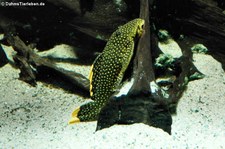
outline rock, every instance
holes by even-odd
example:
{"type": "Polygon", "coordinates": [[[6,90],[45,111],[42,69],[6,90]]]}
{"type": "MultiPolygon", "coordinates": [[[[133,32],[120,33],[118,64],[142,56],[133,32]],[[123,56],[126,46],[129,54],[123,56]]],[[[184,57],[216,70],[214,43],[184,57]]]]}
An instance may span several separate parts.
{"type": "Polygon", "coordinates": [[[0,34],[0,41],[4,39],[4,34],[0,34]]]}
{"type": "Polygon", "coordinates": [[[0,67],[1,67],[8,63],[8,60],[6,56],[5,52],[2,47],[0,43],[0,67]]]}
{"type": "Polygon", "coordinates": [[[47,57],[49,58],[61,60],[68,59],[76,59],[77,57],[77,55],[76,55],[74,47],[68,45],[62,44],[60,45],[58,45],[51,49],[50,50],[41,52],[37,52],[37,54],[43,57],[47,57]]]}
{"type": "Polygon", "coordinates": [[[1,45],[3,50],[4,50],[6,56],[9,62],[13,64],[15,63],[13,57],[16,53],[11,46],[1,45]]]}
{"type": "Polygon", "coordinates": [[[172,38],[168,39],[166,43],[164,42],[159,42],[158,45],[163,54],[171,55],[173,58],[180,58],[182,55],[182,51],[178,44],[172,39],[170,39],[172,38]]]}

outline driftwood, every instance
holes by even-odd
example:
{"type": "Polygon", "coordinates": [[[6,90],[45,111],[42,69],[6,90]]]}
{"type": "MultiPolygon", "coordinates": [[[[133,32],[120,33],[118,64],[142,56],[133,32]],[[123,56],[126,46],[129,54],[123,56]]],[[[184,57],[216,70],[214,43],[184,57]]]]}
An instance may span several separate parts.
{"type": "Polygon", "coordinates": [[[170,134],[171,130],[172,121],[171,114],[176,112],[176,105],[183,93],[186,88],[189,80],[190,82],[193,74],[199,74],[199,78],[204,77],[195,67],[192,62],[192,52],[188,49],[183,49],[183,55],[177,61],[174,68],[174,72],[175,80],[167,91],[169,97],[163,96],[162,89],[159,87],[157,91],[152,91],[155,90],[150,87],[150,82],[155,82],[157,78],[161,77],[166,74],[164,71],[156,69],[154,65],[155,60],[153,58],[157,57],[160,53],[160,52],[157,46],[158,43],[154,33],[150,33],[150,28],[151,20],[149,23],[149,18],[151,18],[149,15],[148,0],[142,0],[140,7],[140,18],[145,19],[145,32],[140,39],[138,43],[136,57],[135,55],[134,61],[133,74],[134,82],[132,86],[127,95],[125,95],[118,97],[112,96],[109,101],[100,113],[97,125],[97,130],[109,127],[115,124],[123,124],[144,123],[154,127],[162,128],[162,129],[170,134]]]}
{"type": "Polygon", "coordinates": [[[157,0],[154,5],[157,7],[154,10],[155,15],[153,19],[157,27],[169,30],[174,37],[178,38],[182,34],[185,38],[181,43],[185,48],[189,48],[194,45],[192,44],[201,43],[208,47],[210,53],[217,58],[221,57],[218,60],[222,62],[223,66],[225,65],[224,61],[220,60],[225,58],[225,43],[224,45],[225,37],[225,23],[224,2],[219,0],[185,0],[181,1],[177,0],[157,0]]]}
{"type": "MultiPolygon", "coordinates": [[[[55,45],[61,43],[65,43],[70,45],[74,45],[82,47],[82,49],[86,49],[90,52],[100,51],[105,47],[105,42],[111,34],[119,25],[123,24],[129,20],[127,17],[127,13],[124,9],[119,10],[118,6],[112,1],[105,1],[99,0],[95,1],[93,5],[90,5],[93,0],[74,0],[76,1],[65,0],[59,1],[49,0],[45,2],[45,6],[37,7],[1,7],[0,11],[1,17],[0,21],[1,23],[2,16],[6,18],[16,27],[16,31],[19,35],[22,40],[31,43],[35,43],[37,49],[42,50],[46,50],[51,48],[55,45]],[[89,44],[85,44],[88,42],[89,44]]],[[[15,2],[27,1],[21,0],[15,0],[15,2]]]]}
{"type": "Polygon", "coordinates": [[[149,13],[148,0],[141,0],[140,3],[140,18],[143,18],[145,21],[144,33],[140,39],[138,43],[136,57],[135,55],[134,62],[133,75],[134,81],[133,85],[130,90],[128,94],[120,97],[111,97],[108,103],[103,108],[100,113],[98,120],[97,127],[97,131],[104,128],[109,127],[115,124],[123,124],[144,123],[156,127],[161,128],[170,134],[171,132],[172,119],[169,110],[168,105],[162,100],[160,96],[155,98],[151,91],[150,86],[150,82],[155,80],[155,76],[154,74],[152,61],[150,39],[150,32],[149,13]]]}
{"type": "MultiPolygon", "coordinates": [[[[48,70],[53,74],[57,74],[69,82],[73,85],[78,87],[84,91],[84,92],[88,92],[89,90],[89,80],[85,77],[78,73],[65,70],[61,68],[59,68],[51,61],[45,58],[43,58],[34,53],[34,51],[29,47],[17,36],[15,36],[11,34],[8,34],[6,38],[9,43],[14,49],[17,53],[17,54],[14,58],[15,61],[17,66],[19,67],[21,71],[20,75],[20,79],[32,85],[36,85],[36,83],[37,77],[41,75],[39,71],[40,71],[45,68],[45,72],[42,73],[46,73],[46,70],[48,70]]],[[[50,74],[45,74],[44,78],[45,77],[50,74]]]]}

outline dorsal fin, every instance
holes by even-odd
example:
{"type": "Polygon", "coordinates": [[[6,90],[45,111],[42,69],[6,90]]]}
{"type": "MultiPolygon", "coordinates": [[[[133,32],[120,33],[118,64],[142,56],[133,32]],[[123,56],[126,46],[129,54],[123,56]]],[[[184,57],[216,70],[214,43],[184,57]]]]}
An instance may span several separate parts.
{"type": "Polygon", "coordinates": [[[92,64],[89,75],[88,79],[89,77],[90,86],[90,90],[89,88],[90,94],[91,97],[93,95],[92,88],[92,84],[93,70],[94,64],[92,64]]]}
{"type": "Polygon", "coordinates": [[[94,61],[90,69],[89,75],[88,79],[89,77],[90,86],[90,90],[89,88],[91,98],[93,94],[92,88],[93,86],[92,87],[93,74],[93,70],[95,66],[96,62],[97,60],[98,62],[98,60],[101,56],[103,54],[99,54],[95,60],[94,61]]]}

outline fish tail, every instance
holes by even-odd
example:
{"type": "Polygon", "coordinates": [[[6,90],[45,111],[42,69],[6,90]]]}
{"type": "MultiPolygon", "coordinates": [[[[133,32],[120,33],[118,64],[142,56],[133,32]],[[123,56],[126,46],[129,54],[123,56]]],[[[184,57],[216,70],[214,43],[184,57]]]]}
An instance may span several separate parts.
{"type": "Polygon", "coordinates": [[[98,101],[93,101],[95,102],[90,102],[83,105],[77,108],[73,111],[71,121],[70,119],[69,124],[77,123],[81,122],[96,121],[98,118],[99,113],[100,113],[102,107],[104,106],[103,103],[99,103],[98,101]]]}

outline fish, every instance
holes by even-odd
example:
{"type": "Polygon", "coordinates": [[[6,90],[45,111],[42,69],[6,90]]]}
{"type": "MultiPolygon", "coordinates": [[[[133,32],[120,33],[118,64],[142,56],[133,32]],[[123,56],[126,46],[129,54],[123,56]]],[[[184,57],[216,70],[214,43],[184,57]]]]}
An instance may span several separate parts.
{"type": "Polygon", "coordinates": [[[98,116],[102,108],[107,102],[111,95],[117,90],[121,83],[125,72],[130,62],[134,52],[136,41],[140,38],[144,31],[144,19],[136,18],[121,26],[119,26],[117,30],[113,32],[101,54],[96,58],[91,68],[89,76],[90,84],[90,96],[93,101],[82,105],[74,110],[72,113],[72,117],[68,124],[83,122],[94,121],[98,119],[98,116]]]}

